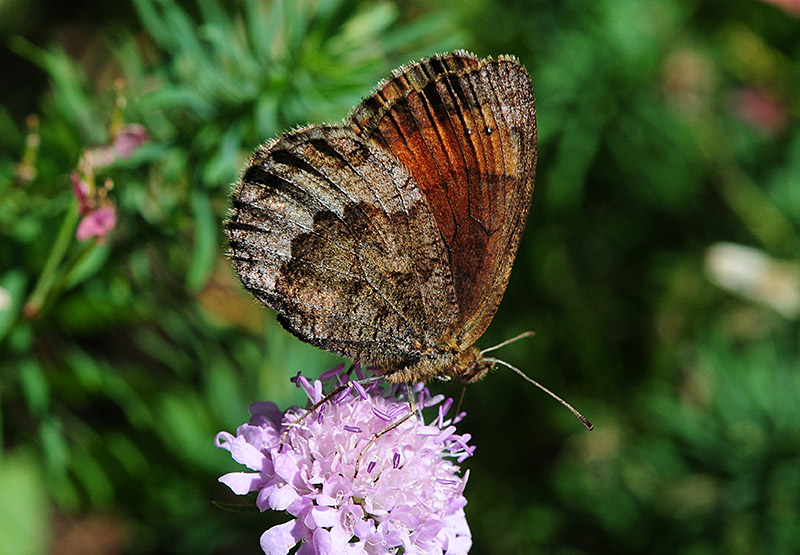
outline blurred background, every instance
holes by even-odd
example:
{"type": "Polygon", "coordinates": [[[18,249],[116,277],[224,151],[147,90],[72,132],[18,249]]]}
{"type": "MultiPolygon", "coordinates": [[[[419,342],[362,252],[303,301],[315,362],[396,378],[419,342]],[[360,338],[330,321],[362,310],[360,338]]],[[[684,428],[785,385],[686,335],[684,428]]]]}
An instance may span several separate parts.
{"type": "MultiPolygon", "coordinates": [[[[299,370],[314,376],[339,360],[292,338],[240,288],[226,259],[222,228],[229,192],[246,158],[259,143],[295,125],[339,120],[391,69],[410,60],[457,47],[482,55],[516,54],[533,75],[539,122],[539,168],[531,213],[504,301],[479,346],[489,346],[530,328],[537,336],[507,347],[498,354],[565,398],[595,422],[589,433],[561,406],[504,369],[467,390],[460,430],[474,435],[466,509],[476,554],[545,553],[800,553],[800,125],[800,2],[796,0],[540,0],[357,1],[353,0],[161,0],[48,2],[43,0],[1,0],[0,5],[0,342],[0,553],[259,553],[259,534],[285,515],[223,512],[212,503],[238,501],[216,478],[240,467],[213,445],[214,434],[245,422],[249,403],[269,399],[284,407],[304,400],[288,379],[299,370]]],[[[458,396],[460,387],[435,383],[434,391],[458,396]]]]}

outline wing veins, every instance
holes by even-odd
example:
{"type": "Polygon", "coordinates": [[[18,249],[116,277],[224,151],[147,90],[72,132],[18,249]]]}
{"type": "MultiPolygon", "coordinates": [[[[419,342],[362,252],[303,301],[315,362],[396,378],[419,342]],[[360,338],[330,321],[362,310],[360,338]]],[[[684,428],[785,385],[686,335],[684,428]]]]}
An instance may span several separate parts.
{"type": "MultiPolygon", "coordinates": [[[[335,188],[347,197],[351,204],[359,213],[364,220],[369,223],[370,227],[377,232],[378,236],[385,247],[389,247],[390,243],[381,231],[380,227],[375,224],[367,213],[363,211],[356,200],[347,192],[341,189],[321,170],[313,168],[317,175],[323,179],[330,185],[335,188]]],[[[385,302],[401,319],[407,327],[415,332],[415,334],[420,335],[420,330],[416,328],[403,312],[396,307],[368,278],[364,268],[362,257],[358,251],[354,251],[362,271],[365,280],[381,297],[385,302]]],[[[331,145],[332,149],[338,153],[353,172],[355,174],[372,190],[369,186],[369,181],[354,166],[331,145]]],[[[347,230],[349,235],[355,240],[356,236],[345,221],[336,214],[337,218],[347,230]]],[[[388,219],[388,214],[383,207],[388,219]]]]}

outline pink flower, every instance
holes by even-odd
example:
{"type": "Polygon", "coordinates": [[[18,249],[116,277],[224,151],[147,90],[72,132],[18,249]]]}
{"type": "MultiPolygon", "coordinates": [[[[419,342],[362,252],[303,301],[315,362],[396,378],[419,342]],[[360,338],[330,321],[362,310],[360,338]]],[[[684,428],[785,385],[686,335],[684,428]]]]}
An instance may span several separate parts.
{"type": "MultiPolygon", "coordinates": [[[[283,414],[274,403],[262,402],[250,406],[251,420],[238,428],[236,435],[221,431],[216,438],[217,447],[228,450],[236,461],[248,467],[253,472],[233,472],[219,479],[239,495],[257,491],[256,503],[260,510],[287,511],[294,519],[266,530],[261,538],[261,547],[267,555],[285,555],[299,542],[298,555],[335,553],[373,555],[401,549],[406,553],[452,555],[468,553],[472,543],[463,508],[467,502],[463,495],[468,475],[459,476],[459,464],[475,450],[468,443],[470,435],[455,435],[455,419],[444,418],[453,401],[442,402],[442,397],[431,398],[426,388],[419,392],[421,406],[438,406],[439,416],[428,426],[415,416],[377,439],[365,452],[366,445],[377,434],[408,413],[408,404],[390,395],[374,384],[360,389],[351,383],[349,388],[320,407],[290,431],[281,450],[281,433],[306,412],[293,406],[283,414]],[[356,463],[363,450],[361,465],[356,476],[356,463]]],[[[322,383],[298,376],[292,380],[307,393],[312,403],[323,398],[322,383]]]]}
{"type": "Polygon", "coordinates": [[[129,124],[125,126],[113,140],[113,145],[120,157],[125,158],[129,157],[138,147],[149,139],[147,131],[143,125],[137,124],[129,124]]]}
{"type": "Polygon", "coordinates": [[[108,144],[96,147],[87,151],[89,161],[93,169],[99,169],[107,167],[113,164],[118,160],[130,157],[141,145],[149,140],[149,136],[145,127],[140,124],[127,124],[120,129],[116,134],[112,134],[112,141],[108,144]]]}
{"type": "Polygon", "coordinates": [[[772,4],[782,9],[786,12],[792,15],[796,16],[800,16],[800,0],[762,0],[763,2],[772,4]]]}
{"type": "Polygon", "coordinates": [[[80,241],[86,240],[92,237],[97,237],[101,239],[105,239],[109,232],[115,227],[116,221],[116,212],[114,206],[109,205],[91,211],[84,216],[79,223],[76,232],[76,238],[80,241]]]}
{"type": "Polygon", "coordinates": [[[116,224],[116,210],[106,196],[110,181],[102,188],[93,192],[88,183],[82,179],[78,171],[73,171],[70,176],[72,184],[73,193],[78,203],[78,210],[81,217],[76,230],[76,238],[81,242],[93,237],[104,240],[116,224]]]}
{"type": "Polygon", "coordinates": [[[735,101],[735,108],[738,116],[754,128],[771,135],[777,135],[786,128],[788,121],[788,116],[784,107],[772,97],[758,89],[747,88],[738,92],[735,101]]]}
{"type": "Polygon", "coordinates": [[[88,201],[87,202],[90,192],[90,186],[82,179],[77,171],[73,171],[70,176],[72,185],[73,193],[79,204],[79,212],[82,216],[89,212],[88,201]]]}

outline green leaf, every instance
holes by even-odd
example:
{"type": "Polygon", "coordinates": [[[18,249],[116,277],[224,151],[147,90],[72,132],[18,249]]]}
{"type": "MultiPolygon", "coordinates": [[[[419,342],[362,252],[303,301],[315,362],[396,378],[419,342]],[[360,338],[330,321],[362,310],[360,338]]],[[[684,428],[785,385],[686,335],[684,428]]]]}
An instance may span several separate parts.
{"type": "MultiPolygon", "coordinates": [[[[192,115],[192,119],[198,121],[207,120],[211,118],[214,112],[214,104],[192,87],[179,85],[172,86],[159,89],[147,95],[144,101],[144,108],[155,110],[181,109],[192,115]]],[[[176,114],[172,114],[173,119],[176,114]]]]}
{"type": "Polygon", "coordinates": [[[0,460],[0,516],[0,551],[7,554],[34,555],[46,553],[49,540],[49,505],[40,465],[36,457],[26,452],[17,452],[0,460]]]}
{"type": "Polygon", "coordinates": [[[93,506],[102,506],[107,505],[113,501],[114,493],[114,485],[109,474],[109,469],[103,466],[98,458],[88,448],[72,448],[72,459],[71,470],[77,483],[79,484],[93,506]]]}
{"type": "Polygon", "coordinates": [[[150,37],[167,49],[171,46],[173,32],[164,20],[156,6],[156,2],[152,0],[133,0],[135,7],[142,22],[150,37]]]}
{"type": "Polygon", "coordinates": [[[219,222],[212,208],[206,193],[196,189],[192,192],[191,201],[194,218],[195,241],[190,265],[186,278],[186,285],[190,292],[198,292],[204,287],[210,276],[216,263],[217,245],[217,237],[219,222]]]}
{"type": "Polygon", "coordinates": [[[243,125],[237,122],[230,125],[219,140],[215,152],[206,165],[203,174],[203,181],[207,188],[216,189],[222,187],[224,191],[226,187],[235,177],[243,162],[241,153],[242,131],[243,125]]]}
{"type": "Polygon", "coordinates": [[[104,120],[97,116],[96,110],[100,105],[95,98],[90,97],[87,90],[85,74],[69,56],[63,47],[55,46],[46,50],[40,48],[21,37],[15,36],[10,42],[12,49],[38,65],[46,71],[52,83],[52,96],[62,116],[78,128],[92,143],[99,144],[106,142],[108,135],[104,120]]]}
{"type": "Polygon", "coordinates": [[[583,201],[587,173],[595,159],[601,142],[603,127],[609,117],[598,110],[581,110],[563,123],[562,133],[558,145],[558,153],[547,173],[548,188],[546,190],[548,203],[555,208],[573,210],[583,201]]]}
{"type": "Polygon", "coordinates": [[[111,251],[111,243],[107,241],[101,244],[96,241],[93,240],[84,242],[83,248],[74,259],[70,261],[70,266],[63,278],[64,289],[69,290],[94,275],[104,266],[108,259],[111,251]]]}
{"type": "Polygon", "coordinates": [[[0,342],[7,335],[18,319],[23,302],[27,280],[25,273],[21,270],[11,270],[4,274],[0,280],[0,342]]]}
{"type": "Polygon", "coordinates": [[[50,392],[50,388],[42,367],[39,362],[34,359],[27,359],[20,364],[19,373],[19,380],[20,388],[26,400],[29,409],[36,414],[44,414],[49,406],[50,392]]]}
{"type": "Polygon", "coordinates": [[[168,449],[179,458],[189,460],[199,468],[204,468],[216,470],[216,464],[212,457],[208,457],[209,449],[212,445],[212,439],[217,430],[210,420],[210,416],[203,400],[193,393],[180,394],[172,393],[164,396],[156,409],[159,424],[158,431],[168,449]]]}

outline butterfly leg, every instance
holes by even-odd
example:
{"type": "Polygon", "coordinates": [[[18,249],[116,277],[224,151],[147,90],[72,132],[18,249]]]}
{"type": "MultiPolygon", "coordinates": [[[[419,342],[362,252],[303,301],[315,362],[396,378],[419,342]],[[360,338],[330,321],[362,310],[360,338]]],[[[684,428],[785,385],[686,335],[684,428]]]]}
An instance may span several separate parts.
{"type": "Polygon", "coordinates": [[[409,405],[409,412],[404,416],[379,432],[374,435],[373,436],[370,441],[361,451],[356,462],[354,474],[354,478],[358,476],[361,463],[364,456],[367,451],[379,438],[398,427],[410,418],[416,414],[416,408],[415,397],[410,385],[407,383],[405,384],[407,397],[409,405]]]}
{"type": "MultiPolygon", "coordinates": [[[[286,429],[282,432],[279,448],[279,452],[282,452],[285,441],[290,431],[296,427],[321,406],[328,402],[345,390],[351,386],[351,382],[348,382],[339,386],[327,394],[319,401],[315,403],[297,420],[287,425],[286,429]]],[[[363,385],[375,382],[382,378],[381,376],[374,376],[363,380],[359,380],[359,384],[363,385]]]]}

